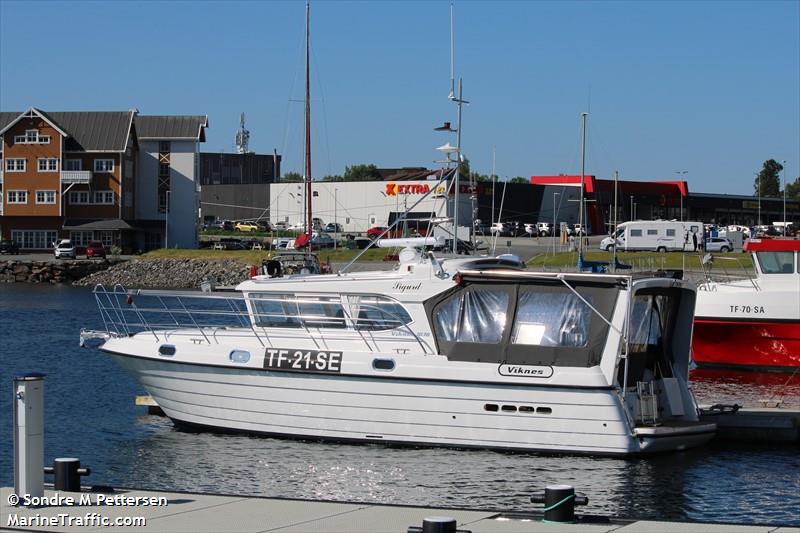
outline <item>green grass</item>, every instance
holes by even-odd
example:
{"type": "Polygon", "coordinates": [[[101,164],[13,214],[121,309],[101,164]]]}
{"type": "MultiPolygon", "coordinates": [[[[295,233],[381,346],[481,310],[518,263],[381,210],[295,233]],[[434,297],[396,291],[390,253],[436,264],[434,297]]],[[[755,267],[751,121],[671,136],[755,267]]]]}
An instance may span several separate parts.
{"type": "MultiPolygon", "coordinates": [[[[670,252],[666,253],[648,252],[618,252],[617,256],[620,263],[631,265],[637,269],[678,269],[701,270],[701,254],[693,253],[670,252]]],[[[577,260],[577,252],[562,252],[555,255],[549,254],[541,254],[530,259],[527,264],[532,267],[567,268],[575,267],[577,260]]],[[[743,269],[752,267],[752,262],[749,255],[738,252],[713,253],[715,260],[714,269],[743,269]]],[[[589,261],[602,261],[609,262],[613,261],[613,253],[598,251],[584,252],[584,260],[589,261]]]]}
{"type": "MultiPolygon", "coordinates": [[[[263,260],[271,258],[275,253],[268,250],[261,251],[255,250],[224,250],[202,249],[157,249],[140,256],[144,259],[181,259],[220,260],[231,259],[247,264],[260,264],[263,260]]],[[[328,262],[346,262],[351,260],[362,250],[332,249],[325,249],[316,252],[321,261],[328,262]]],[[[388,254],[395,253],[392,249],[371,248],[358,260],[363,261],[372,261],[381,260],[388,254]]],[[[294,250],[285,250],[289,253],[294,250]]]]}

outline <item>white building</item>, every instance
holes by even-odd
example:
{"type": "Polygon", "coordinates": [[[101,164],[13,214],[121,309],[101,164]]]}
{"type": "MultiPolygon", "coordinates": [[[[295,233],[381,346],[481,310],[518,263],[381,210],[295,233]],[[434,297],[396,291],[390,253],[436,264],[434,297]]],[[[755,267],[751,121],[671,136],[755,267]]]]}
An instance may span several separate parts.
{"type": "MultiPolygon", "coordinates": [[[[326,223],[336,222],[342,226],[344,232],[364,232],[372,226],[388,226],[390,219],[411,210],[410,218],[446,217],[451,210],[447,200],[447,182],[438,185],[438,179],[408,181],[334,182],[312,182],[312,216],[321,219],[326,223]]],[[[278,183],[270,185],[270,221],[274,223],[280,221],[291,225],[304,222],[305,183],[278,183]]],[[[460,214],[459,226],[468,227],[471,220],[471,208],[469,194],[459,194],[460,214]]]]}
{"type": "Polygon", "coordinates": [[[136,219],[147,221],[153,226],[151,231],[145,234],[145,242],[140,244],[143,249],[158,247],[196,248],[198,243],[199,191],[199,143],[205,141],[205,129],[208,125],[208,116],[136,116],[135,123],[139,144],[138,174],[136,188],[136,219]]]}

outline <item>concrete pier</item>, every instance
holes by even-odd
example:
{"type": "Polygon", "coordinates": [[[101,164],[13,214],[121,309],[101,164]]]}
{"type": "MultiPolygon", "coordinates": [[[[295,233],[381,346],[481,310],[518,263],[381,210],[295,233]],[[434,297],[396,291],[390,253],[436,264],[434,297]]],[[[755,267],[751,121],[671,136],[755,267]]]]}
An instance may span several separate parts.
{"type": "Polygon", "coordinates": [[[704,409],[700,419],[705,422],[712,422],[717,424],[717,434],[714,440],[723,441],[743,441],[767,443],[800,443],[800,410],[775,407],[764,407],[762,408],[743,408],[733,412],[717,412],[704,409]]]}
{"type": "Polygon", "coordinates": [[[456,519],[459,529],[479,533],[546,533],[563,532],[618,533],[682,532],[711,533],[721,532],[740,533],[800,533],[800,528],[789,527],[622,520],[600,518],[593,521],[580,518],[577,524],[544,524],[541,515],[455,509],[427,508],[361,503],[325,502],[270,498],[117,489],[112,493],[101,494],[45,491],[45,498],[52,500],[52,504],[36,508],[21,508],[8,505],[15,498],[12,487],[0,488],[0,531],[42,531],[65,532],[116,531],[169,532],[234,532],[377,533],[385,532],[404,533],[411,526],[420,526],[425,517],[446,516],[456,519]],[[73,501],[64,501],[69,496],[73,501]]]}

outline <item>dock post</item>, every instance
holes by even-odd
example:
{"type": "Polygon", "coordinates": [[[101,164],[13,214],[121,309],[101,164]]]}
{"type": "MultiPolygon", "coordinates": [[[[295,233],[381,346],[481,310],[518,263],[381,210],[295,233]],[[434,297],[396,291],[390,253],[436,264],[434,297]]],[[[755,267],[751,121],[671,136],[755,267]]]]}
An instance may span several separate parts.
{"type": "Polygon", "coordinates": [[[14,493],[24,501],[23,495],[34,497],[44,497],[44,477],[43,466],[44,444],[44,424],[43,385],[44,374],[35,372],[15,374],[13,379],[14,425],[14,493]]]}

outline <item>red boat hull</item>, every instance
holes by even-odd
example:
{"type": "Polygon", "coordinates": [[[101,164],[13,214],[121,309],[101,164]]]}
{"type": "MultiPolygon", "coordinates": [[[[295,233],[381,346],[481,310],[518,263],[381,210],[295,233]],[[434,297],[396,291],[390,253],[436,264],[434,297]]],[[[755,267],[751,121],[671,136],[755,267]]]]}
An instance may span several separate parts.
{"type": "Polygon", "coordinates": [[[800,321],[737,321],[697,317],[694,322],[692,359],[699,367],[743,367],[756,370],[785,371],[795,371],[800,365],[800,321]]]}

